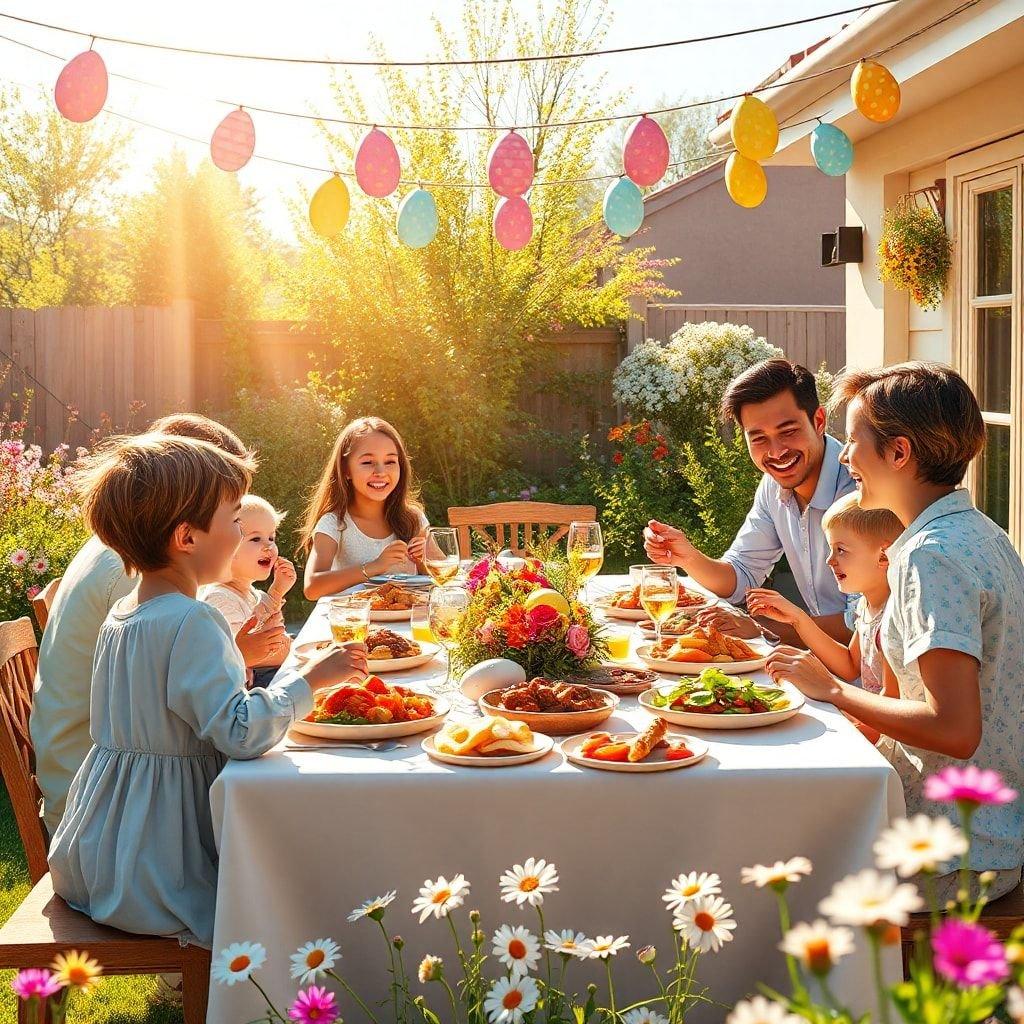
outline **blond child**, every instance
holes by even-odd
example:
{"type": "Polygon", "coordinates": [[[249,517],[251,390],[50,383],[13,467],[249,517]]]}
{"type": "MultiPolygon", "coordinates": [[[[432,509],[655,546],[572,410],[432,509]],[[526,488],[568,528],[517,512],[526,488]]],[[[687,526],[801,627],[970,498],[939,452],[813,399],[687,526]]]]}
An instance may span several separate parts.
{"type": "Polygon", "coordinates": [[[55,890],[72,906],[102,923],[131,932],[172,937],[206,946],[212,942],[217,866],[208,789],[228,757],[255,758],[279,742],[293,721],[311,711],[313,690],[365,674],[365,649],[356,645],[316,660],[300,674],[290,672],[265,689],[246,691],[243,659],[222,614],[195,598],[199,587],[226,578],[240,540],[239,504],[249,485],[253,463],[200,441],[151,434],[109,443],[97,453],[83,475],[85,516],[97,537],[120,556],[129,574],[139,574],[138,588],[114,604],[100,631],[94,660],[91,699],[91,749],[71,785],[65,813],[50,848],[49,861],[55,890]]]}

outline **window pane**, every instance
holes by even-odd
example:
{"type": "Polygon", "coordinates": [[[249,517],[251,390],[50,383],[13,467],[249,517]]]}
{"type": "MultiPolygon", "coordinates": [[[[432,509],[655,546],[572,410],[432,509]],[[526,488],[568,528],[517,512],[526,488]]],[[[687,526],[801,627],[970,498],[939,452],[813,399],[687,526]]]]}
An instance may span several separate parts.
{"type": "Polygon", "coordinates": [[[1010,294],[1012,290],[1012,258],[1013,216],[1012,187],[1006,187],[979,195],[977,199],[978,231],[978,246],[977,261],[978,269],[977,296],[1010,294]]]}
{"type": "Polygon", "coordinates": [[[982,409],[991,412],[1009,413],[1011,400],[1012,312],[1010,307],[983,308],[977,311],[978,365],[979,398],[982,409]]]}
{"type": "Polygon", "coordinates": [[[1006,531],[1009,526],[1010,480],[1010,426],[987,424],[987,445],[982,455],[979,477],[978,507],[1006,531]]]}

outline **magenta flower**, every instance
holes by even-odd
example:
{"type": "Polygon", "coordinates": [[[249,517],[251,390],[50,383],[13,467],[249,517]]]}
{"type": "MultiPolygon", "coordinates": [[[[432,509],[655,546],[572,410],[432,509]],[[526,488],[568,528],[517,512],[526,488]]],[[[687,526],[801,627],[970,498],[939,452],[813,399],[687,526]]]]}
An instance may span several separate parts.
{"type": "Polygon", "coordinates": [[[1006,785],[999,773],[993,770],[983,770],[971,764],[963,768],[949,766],[926,779],[924,793],[927,798],[939,802],[965,803],[973,809],[979,806],[1012,803],[1017,797],[1017,792],[1006,785]]]}
{"type": "Polygon", "coordinates": [[[934,952],[934,965],[937,972],[960,987],[975,987],[1002,982],[1010,975],[1004,948],[991,931],[973,923],[953,919],[945,922],[933,933],[931,941],[934,952]]]}
{"type": "Polygon", "coordinates": [[[572,653],[579,658],[584,658],[590,652],[590,637],[587,630],[583,625],[575,624],[569,627],[566,636],[566,643],[572,653]]]}
{"type": "Polygon", "coordinates": [[[339,1011],[335,1001],[334,993],[329,991],[326,987],[314,985],[305,990],[300,990],[295,1000],[288,1010],[290,1018],[303,1024],[332,1024],[339,1017],[339,1011]]]}
{"type": "Polygon", "coordinates": [[[19,999],[26,1000],[33,998],[45,999],[55,994],[61,990],[61,985],[49,970],[30,968],[18,972],[11,985],[12,989],[19,999]]]}

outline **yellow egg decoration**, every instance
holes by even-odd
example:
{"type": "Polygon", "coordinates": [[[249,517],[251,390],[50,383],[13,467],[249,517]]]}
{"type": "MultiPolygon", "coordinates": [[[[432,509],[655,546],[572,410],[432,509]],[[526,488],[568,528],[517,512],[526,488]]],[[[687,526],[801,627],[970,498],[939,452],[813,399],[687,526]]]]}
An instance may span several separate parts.
{"type": "Polygon", "coordinates": [[[727,161],[724,174],[727,191],[736,204],[748,208],[754,208],[762,203],[767,193],[767,181],[765,173],[760,164],[737,152],[731,154],[727,161]]]}
{"type": "Polygon", "coordinates": [[[332,238],[343,230],[347,222],[350,209],[350,201],[349,192],[343,180],[337,175],[333,175],[317,189],[310,202],[309,217],[311,225],[316,233],[325,238],[332,238]]]}
{"type": "Polygon", "coordinates": [[[760,161],[767,159],[775,153],[778,144],[779,130],[777,120],[771,108],[760,99],[751,95],[745,95],[733,109],[730,119],[730,133],[733,144],[738,153],[751,160],[760,161]]]}
{"type": "Polygon", "coordinates": [[[863,115],[873,121],[883,123],[892,119],[899,110],[901,97],[899,84],[889,70],[882,65],[872,60],[860,60],[851,78],[851,93],[854,104],[863,115]]]}

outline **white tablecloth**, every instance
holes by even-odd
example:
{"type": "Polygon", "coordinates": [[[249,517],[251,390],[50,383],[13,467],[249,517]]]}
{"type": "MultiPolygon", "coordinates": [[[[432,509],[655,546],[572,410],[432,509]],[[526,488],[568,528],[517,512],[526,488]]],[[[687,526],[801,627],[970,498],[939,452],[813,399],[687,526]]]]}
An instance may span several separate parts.
{"type": "MultiPolygon", "coordinates": [[[[454,974],[456,956],[444,922],[417,923],[409,909],[424,879],[463,872],[474,887],[464,909],[479,908],[488,937],[501,922],[537,929],[536,915],[499,902],[497,883],[500,872],[532,855],[556,862],[561,889],[544,904],[548,927],[630,936],[631,949],[619,955],[620,1000],[647,996],[652,978],[634,959],[635,950],[650,942],[668,955],[671,925],[660,896],[675,874],[694,869],[718,872],[738,923],[734,941],[702,959],[698,975],[716,999],[730,1004],[751,991],[758,980],[785,988],[774,896],[739,882],[741,867],[805,854],[814,863],[814,874],[790,890],[794,921],[814,919],[817,904],[838,878],[872,864],[871,846],[881,827],[904,811],[902,790],[893,768],[834,708],[809,702],[799,716],[770,729],[700,732],[710,743],[710,756],[694,767],[664,773],[629,775],[572,767],[556,750],[537,763],[505,769],[454,768],[433,762],[419,749],[419,737],[393,752],[275,750],[259,760],[229,763],[210,792],[220,855],[214,951],[240,940],[258,940],[268,948],[268,962],[258,977],[282,1010],[295,995],[287,957],[305,941],[331,935],[344,951],[339,968],[368,1001],[386,997],[388,980],[383,939],[373,922],[346,923],[348,913],[366,899],[396,888],[399,896],[384,918],[389,934],[402,934],[411,971],[427,951],[443,956],[454,974]]],[[[208,1020],[213,1024],[240,1024],[259,1015],[261,1001],[252,985],[212,985],[208,1020]]],[[[871,990],[867,953],[861,948],[833,974],[835,992],[866,1009],[871,990]]],[[[607,727],[627,731],[649,720],[633,698],[625,698],[607,727]]],[[[328,636],[325,602],[321,602],[302,630],[301,640],[328,636]]],[[[603,979],[602,967],[592,963],[575,968],[578,990],[603,979]]],[[[394,680],[443,678],[438,663],[394,680]]],[[[693,1021],[721,1021],[726,1011],[709,1007],[693,1021]]],[[[595,593],[623,581],[603,576],[590,585],[595,593]]],[[[898,951],[892,950],[886,967],[894,979],[899,969],[898,951]]],[[[343,997],[348,1021],[364,1019],[343,997]]],[[[437,988],[424,990],[438,1010],[437,988]]]]}

